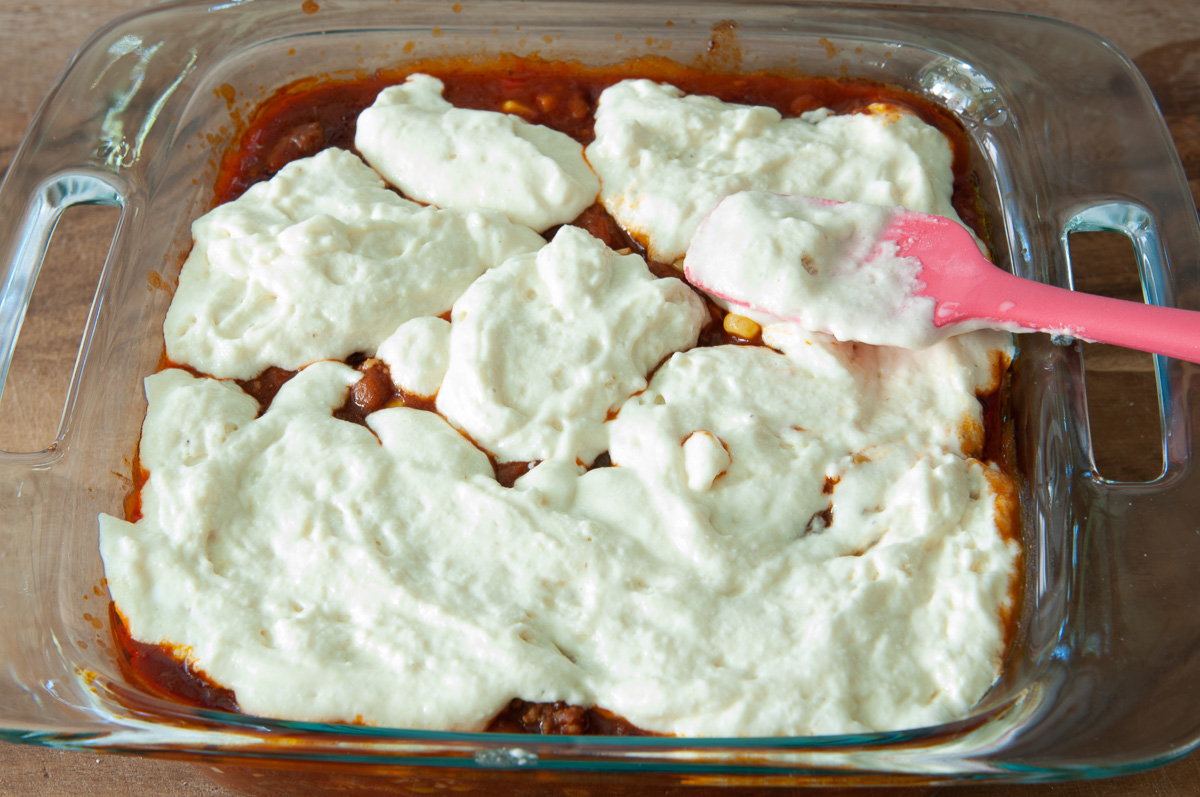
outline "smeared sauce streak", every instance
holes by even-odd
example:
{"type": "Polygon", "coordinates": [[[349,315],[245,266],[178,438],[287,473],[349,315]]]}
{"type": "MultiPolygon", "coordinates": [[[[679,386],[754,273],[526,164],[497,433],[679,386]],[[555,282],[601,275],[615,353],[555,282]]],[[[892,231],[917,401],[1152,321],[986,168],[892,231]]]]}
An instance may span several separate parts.
{"type": "MultiPolygon", "coordinates": [[[[357,115],[372,103],[379,91],[419,71],[442,79],[447,100],[458,107],[507,112],[566,133],[584,145],[594,140],[594,113],[600,92],[623,79],[641,77],[670,83],[690,94],[712,95],[726,102],[771,106],[788,118],[823,106],[841,114],[863,112],[874,102],[902,106],[943,132],[953,149],[954,205],[963,220],[985,238],[976,187],[970,176],[966,137],[954,116],[921,98],[876,83],[780,74],[707,71],[655,58],[644,58],[613,66],[593,68],[574,63],[503,56],[487,63],[465,58],[418,61],[401,70],[381,72],[349,80],[303,79],[279,90],[255,110],[245,131],[223,158],[215,185],[215,205],[236,199],[252,185],[270,178],[290,162],[335,146],[353,152],[357,115]]],[[[114,605],[109,607],[122,669],[149,692],[197,707],[239,712],[234,692],[216,685],[187,661],[183,650],[165,645],[149,645],[132,639],[114,605]]],[[[490,732],[580,735],[654,735],[603,709],[552,702],[536,703],[515,699],[486,725],[490,732]]],[[[437,412],[434,398],[409,395],[395,388],[383,362],[357,353],[344,362],[364,373],[334,417],[364,425],[367,416],[380,408],[402,406],[437,412]]],[[[1011,422],[1005,414],[1005,381],[998,374],[997,389],[980,397],[984,412],[984,457],[1013,473],[1011,422]]],[[[625,232],[600,204],[589,207],[573,222],[615,250],[627,249],[645,257],[644,244],[625,232]]],[[[266,412],[279,389],[297,373],[272,366],[255,378],[236,382],[266,412]]],[[[724,311],[700,292],[711,317],[701,332],[699,345],[762,345],[761,336],[749,341],[724,331],[724,311]]],[[[489,455],[498,482],[509,488],[537,462],[499,462],[489,455]]],[[[133,491],[126,501],[125,516],[132,523],[141,518],[141,489],[150,475],[135,462],[133,491]]],[[[647,261],[651,272],[659,278],[683,276],[673,265],[647,261]]],[[[605,452],[590,467],[612,466],[605,452]]],[[[164,360],[163,367],[181,367],[199,377],[199,371],[164,360]]],[[[827,481],[824,492],[831,493],[836,482],[827,481]]],[[[825,526],[832,519],[819,512],[825,526]]],[[[548,241],[557,229],[545,231],[548,241]]]]}
{"type": "Polygon", "coordinates": [[[528,733],[548,735],[656,736],[661,735],[642,730],[621,717],[603,709],[574,706],[560,701],[536,703],[515,699],[486,726],[486,732],[511,733],[528,733]]]}
{"type": "Polygon", "coordinates": [[[138,522],[143,516],[142,507],[142,490],[149,478],[149,472],[141,465],[139,455],[135,452],[133,467],[132,489],[125,497],[123,507],[125,519],[129,522],[134,523],[138,522]]]}
{"type": "Polygon", "coordinates": [[[150,693],[195,707],[233,712],[240,711],[233,691],[215,684],[201,671],[190,664],[180,650],[174,646],[146,644],[132,638],[123,619],[114,604],[110,604],[110,623],[116,643],[119,665],[127,677],[150,693]]]}

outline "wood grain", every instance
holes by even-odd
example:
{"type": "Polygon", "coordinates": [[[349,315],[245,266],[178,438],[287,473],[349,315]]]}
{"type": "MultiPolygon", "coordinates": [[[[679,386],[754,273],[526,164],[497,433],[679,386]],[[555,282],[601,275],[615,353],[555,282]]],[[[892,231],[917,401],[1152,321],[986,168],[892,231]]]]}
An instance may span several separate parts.
{"type": "MultiPolygon", "coordinates": [[[[1135,4],[1120,0],[973,0],[971,5],[1039,14],[1073,22],[1108,38],[1133,59],[1146,76],[1174,136],[1195,195],[1200,195],[1200,13],[1193,0],[1156,0],[1135,4]]],[[[99,212],[74,219],[56,240],[55,265],[61,275],[44,308],[34,307],[21,337],[24,362],[10,376],[0,411],[0,448],[35,447],[53,436],[82,321],[80,306],[86,310],[112,216],[99,212]]],[[[0,170],[6,169],[35,110],[72,52],[98,26],[119,15],[151,4],[140,0],[3,0],[0,9],[0,151],[0,170]]],[[[0,795],[160,795],[167,797],[234,795],[205,777],[204,768],[184,763],[58,751],[0,743],[0,795]]],[[[1156,418],[1146,413],[1148,359],[1112,348],[1090,350],[1087,355],[1094,427],[1108,429],[1113,452],[1101,469],[1114,478],[1155,469],[1156,418]]],[[[1103,781],[1031,786],[949,787],[937,790],[938,797],[1001,797],[1051,795],[1062,797],[1138,797],[1200,794],[1200,756],[1194,756],[1140,775],[1103,781]]],[[[1091,281],[1083,288],[1133,299],[1139,295],[1124,240],[1084,242],[1091,281]]]]}

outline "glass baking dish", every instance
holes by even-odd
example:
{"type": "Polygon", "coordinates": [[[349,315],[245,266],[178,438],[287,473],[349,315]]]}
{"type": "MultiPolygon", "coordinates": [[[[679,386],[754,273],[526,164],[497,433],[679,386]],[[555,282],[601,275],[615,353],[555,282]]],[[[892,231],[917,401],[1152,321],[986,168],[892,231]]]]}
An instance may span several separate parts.
{"type": "Polygon", "coordinates": [[[86,204],[113,205],[122,211],[92,303],[56,440],[42,452],[0,452],[0,739],[66,748],[169,755],[214,763],[371,774],[429,785],[477,786],[623,782],[729,785],[930,784],[952,780],[1048,780],[1126,773],[1182,756],[1200,742],[1200,598],[1191,583],[1200,561],[1200,477],[1191,466],[1192,399],[1200,388],[1194,366],[1160,357],[1154,360],[1162,422],[1163,473],[1150,483],[1117,483],[1098,476],[1092,460],[1082,359],[1073,342],[1025,335],[1014,367],[1012,395],[1027,561],[1014,649],[999,682],[968,719],[941,727],[832,737],[710,739],[550,737],[435,732],[275,721],[180,706],[140,692],[123,680],[113,656],[97,542],[97,512],[120,514],[144,409],[140,380],[159,365],[168,292],[146,286],[172,282],[190,244],[190,221],[211,206],[217,161],[257,102],[302,76],[364,74],[420,57],[511,53],[606,64],[648,54],[725,69],[775,69],[877,80],[919,93],[955,111],[967,130],[998,263],[1020,275],[1069,287],[1068,234],[1092,229],[1122,232],[1132,241],[1147,302],[1200,310],[1200,224],[1181,166],[1148,88],[1127,58],[1087,31],[1045,19],[997,12],[843,5],[495,0],[456,3],[246,0],[178,3],[124,17],[98,32],[77,53],[39,111],[0,191],[0,375],[5,374],[53,226],[65,208],[86,204]]]}

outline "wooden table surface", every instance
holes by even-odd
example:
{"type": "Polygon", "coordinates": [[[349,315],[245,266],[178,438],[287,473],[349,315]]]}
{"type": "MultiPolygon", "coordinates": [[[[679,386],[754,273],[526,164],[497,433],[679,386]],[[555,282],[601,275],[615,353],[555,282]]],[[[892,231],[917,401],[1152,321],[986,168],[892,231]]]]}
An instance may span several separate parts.
{"type": "MultiPolygon", "coordinates": [[[[1195,195],[1200,195],[1200,4],[1195,0],[975,0],[975,6],[1035,13],[1074,22],[1109,39],[1134,60],[1152,87],[1177,143],[1195,195]]],[[[56,239],[56,255],[69,277],[53,291],[58,307],[51,313],[32,307],[9,385],[59,380],[59,401],[20,398],[31,390],[7,390],[0,406],[0,449],[29,434],[39,443],[52,437],[65,388],[61,375],[69,373],[83,316],[104,251],[103,232],[113,219],[102,211],[81,216],[56,239]],[[76,304],[64,315],[62,302],[76,304]]],[[[6,169],[35,110],[69,56],[93,30],[118,15],[151,4],[145,0],[0,0],[0,172],[6,169]]],[[[185,763],[59,751],[0,743],[0,795],[234,795],[208,779],[201,769],[185,763]]],[[[1154,396],[1148,357],[1094,346],[1085,353],[1094,430],[1101,432],[1100,470],[1111,477],[1137,477],[1156,468],[1157,417],[1141,411],[1154,396]]],[[[1110,780],[1042,786],[997,785],[938,789],[936,797],[983,797],[1200,795],[1200,754],[1140,775],[1110,780]]],[[[1139,298],[1137,279],[1128,263],[1129,247],[1120,237],[1099,235],[1078,243],[1090,269],[1080,288],[1127,298],[1139,298]]]]}

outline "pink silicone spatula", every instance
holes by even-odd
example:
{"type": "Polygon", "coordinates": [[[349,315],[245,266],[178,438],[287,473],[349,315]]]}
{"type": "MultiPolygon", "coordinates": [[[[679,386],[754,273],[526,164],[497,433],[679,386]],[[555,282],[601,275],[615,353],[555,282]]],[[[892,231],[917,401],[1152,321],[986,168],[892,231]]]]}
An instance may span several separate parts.
{"type": "Polygon", "coordinates": [[[1106,298],[1054,287],[1011,275],[986,260],[967,228],[947,218],[912,211],[804,197],[747,192],[726,198],[699,227],[685,258],[685,270],[691,283],[732,305],[772,318],[797,321],[812,329],[847,339],[919,348],[949,334],[985,327],[1064,334],[1200,363],[1200,313],[1106,298]],[[818,232],[815,241],[850,241],[825,263],[815,259],[796,240],[797,218],[818,232]],[[891,304],[911,318],[914,306],[928,332],[911,336],[916,344],[904,343],[886,328],[891,304]],[[894,278],[897,270],[912,274],[912,278],[894,278]]]}

